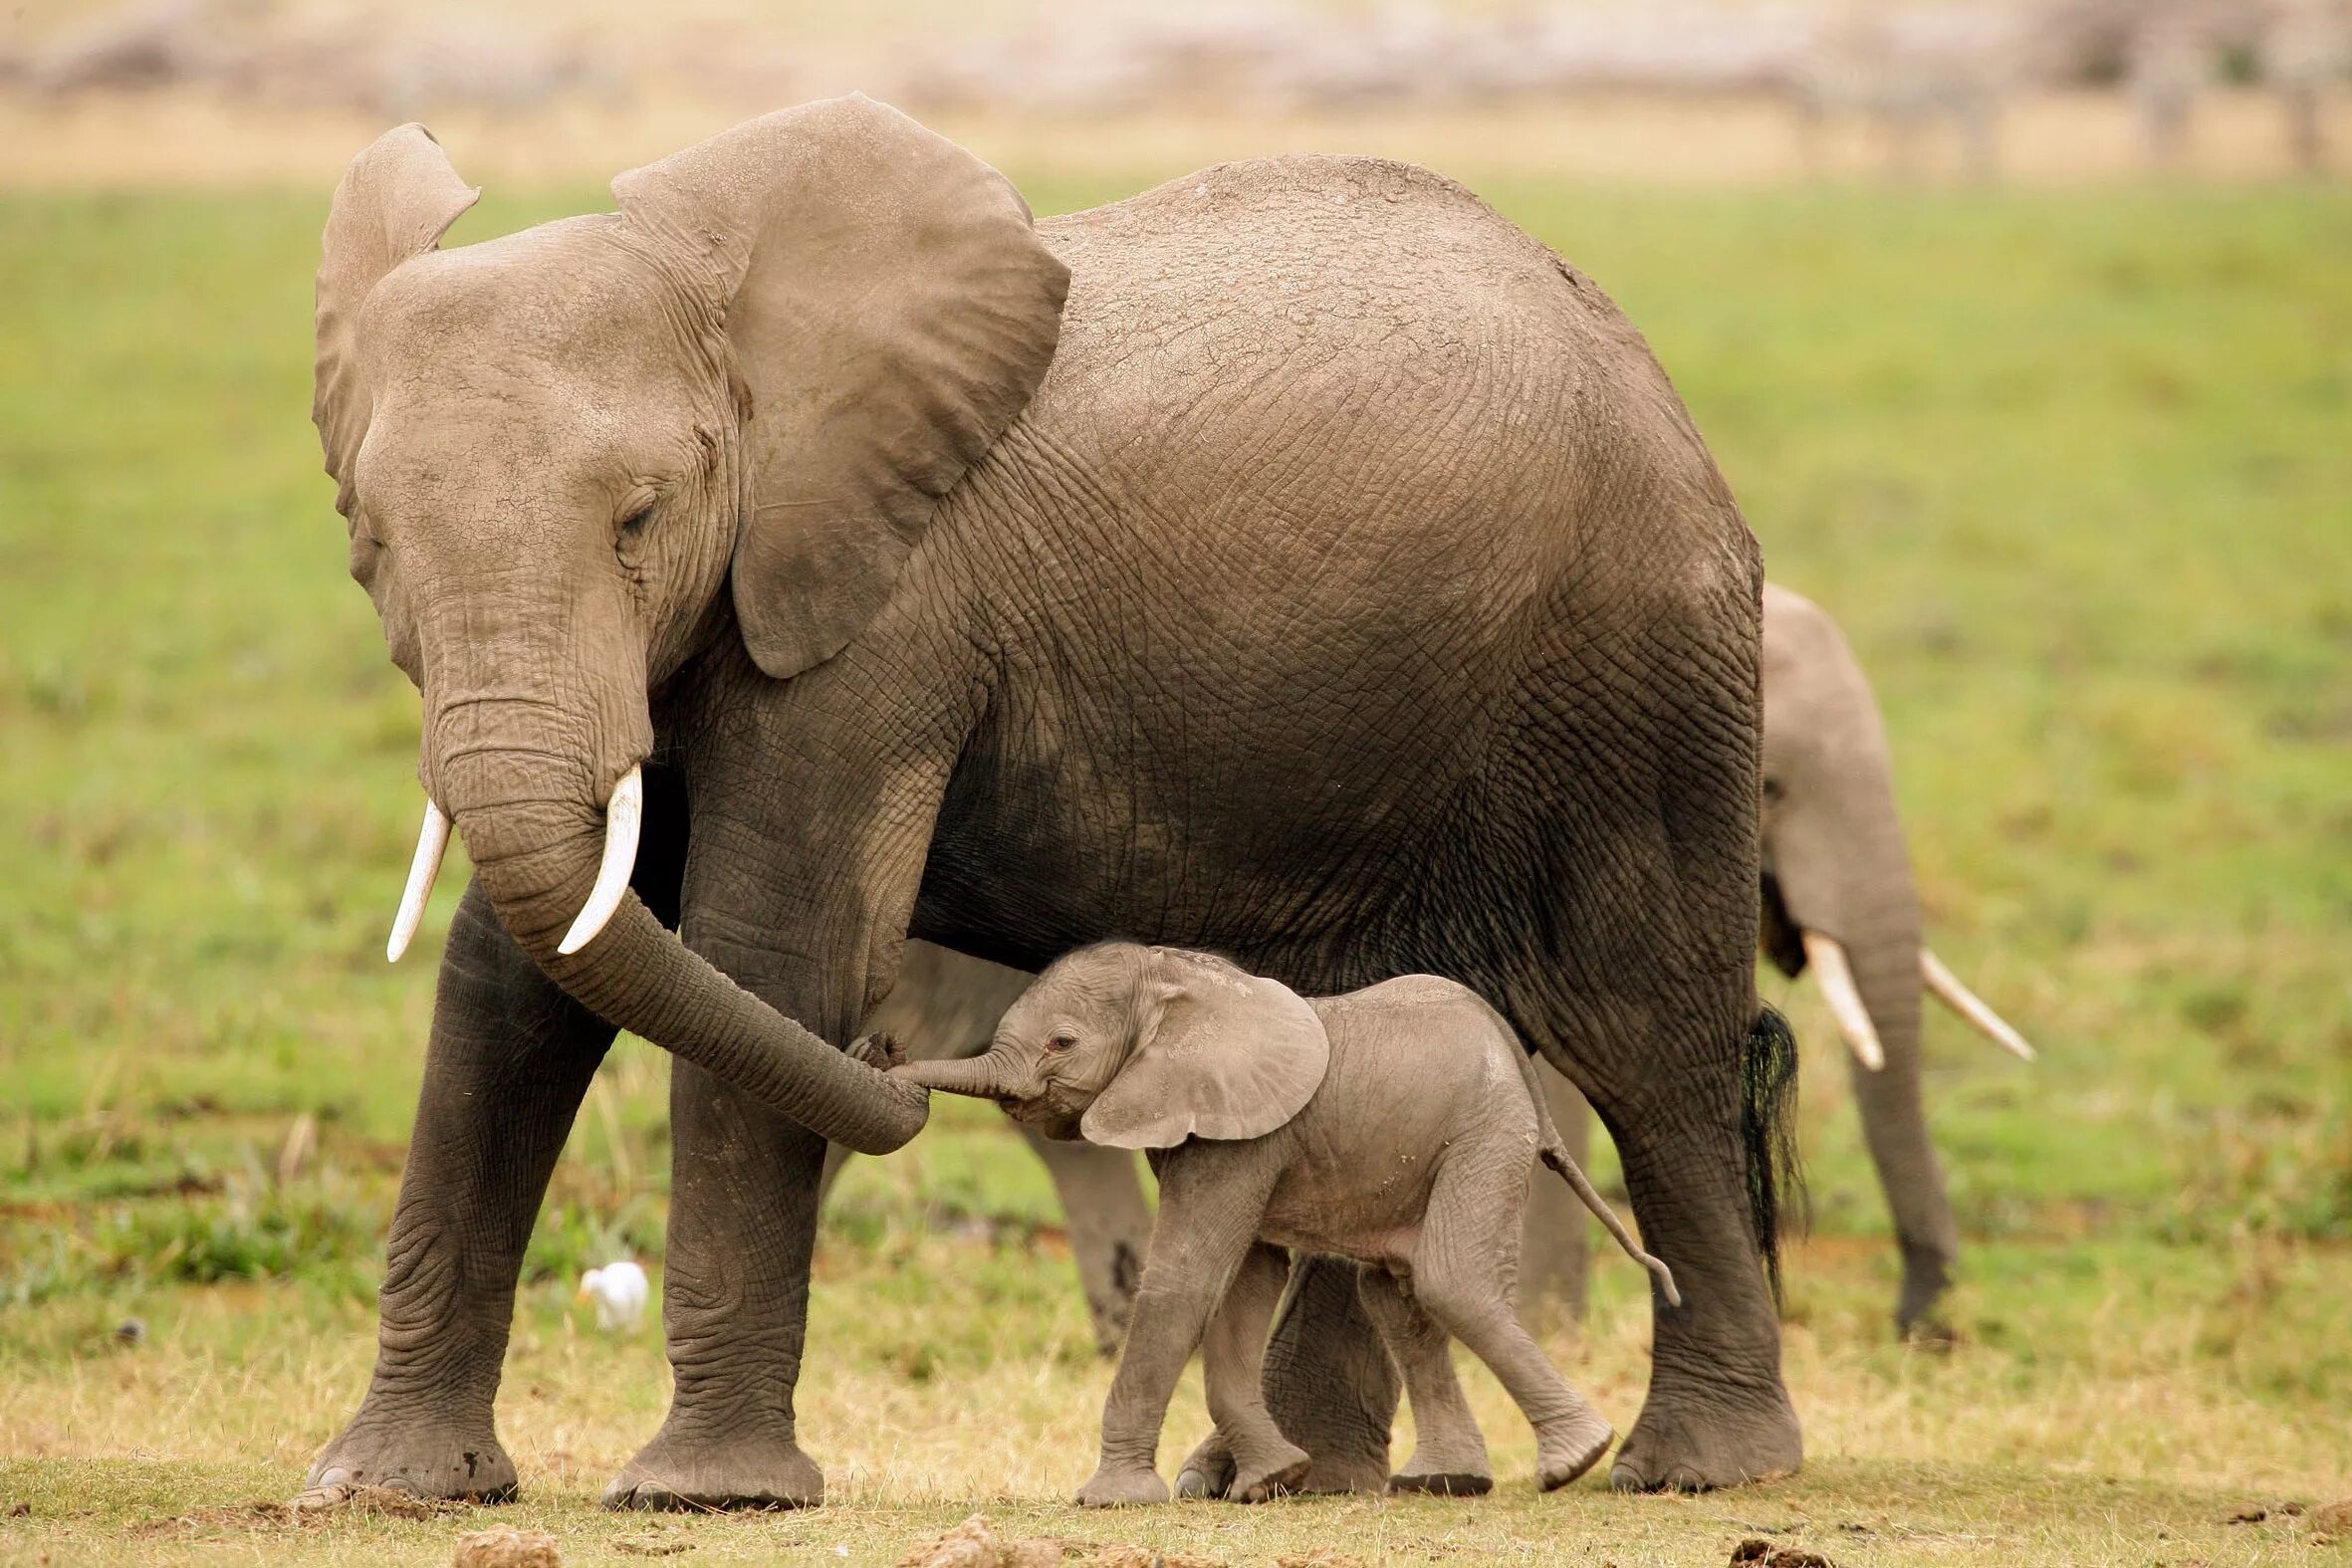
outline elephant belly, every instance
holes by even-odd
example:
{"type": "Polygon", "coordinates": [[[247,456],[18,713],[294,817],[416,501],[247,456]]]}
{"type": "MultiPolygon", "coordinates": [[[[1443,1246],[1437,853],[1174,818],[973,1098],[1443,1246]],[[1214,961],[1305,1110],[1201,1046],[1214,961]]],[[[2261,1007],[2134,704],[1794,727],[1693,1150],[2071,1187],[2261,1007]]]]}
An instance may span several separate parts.
{"type": "Polygon", "coordinates": [[[1417,1245],[1428,1201],[1430,1172],[1402,1167],[1359,1189],[1363,1173],[1352,1173],[1344,1183],[1287,1178],[1274,1196],[1260,1227],[1260,1239],[1299,1251],[1343,1257],[1368,1264],[1400,1269],[1407,1267],[1417,1245]]]}

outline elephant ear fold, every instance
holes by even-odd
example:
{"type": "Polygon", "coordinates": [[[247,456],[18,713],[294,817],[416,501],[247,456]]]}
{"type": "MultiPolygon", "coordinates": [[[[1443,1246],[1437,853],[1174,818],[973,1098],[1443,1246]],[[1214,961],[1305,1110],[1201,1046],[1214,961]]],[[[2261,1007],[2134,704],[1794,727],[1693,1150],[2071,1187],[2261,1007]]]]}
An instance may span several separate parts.
{"type": "Polygon", "coordinates": [[[349,516],[353,466],[370,418],[370,389],[366,386],[356,341],[355,324],[364,301],[380,280],[404,262],[435,249],[449,226],[478,200],[480,188],[465,185],[428,129],[413,122],[385,132],[351,161],[335,192],[322,241],[322,260],[315,286],[316,350],[313,419],[321,435],[327,470],[338,482],[338,511],[349,516]]]}
{"type": "Polygon", "coordinates": [[[938,504],[1029,402],[1055,354],[1068,272],[1036,234],[1026,202],[997,171],[893,110],[856,95],[767,114],[613,181],[623,217],[656,240],[723,324],[748,400],[751,493],[733,559],[733,598],[748,650],[766,673],[784,679],[833,656],[879,610],[938,504]]]}
{"type": "Polygon", "coordinates": [[[1129,1149],[1172,1147],[1192,1137],[1241,1141],[1265,1135],[1289,1122],[1317,1091],[1328,1067],[1329,1042],[1321,1020],[1309,1005],[1289,988],[1207,956],[1155,948],[1135,1046],[1124,1066],[1081,1118],[1081,1132],[1090,1143],[1129,1149]]]}

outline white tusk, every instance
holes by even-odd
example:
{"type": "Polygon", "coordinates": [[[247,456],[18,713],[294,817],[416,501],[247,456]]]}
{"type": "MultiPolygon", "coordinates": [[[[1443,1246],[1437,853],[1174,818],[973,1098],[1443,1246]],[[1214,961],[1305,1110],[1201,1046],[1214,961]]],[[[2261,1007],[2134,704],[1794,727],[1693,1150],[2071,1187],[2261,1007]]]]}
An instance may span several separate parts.
{"type": "Polygon", "coordinates": [[[642,813],[642,768],[632,767],[614,787],[607,803],[603,855],[592,889],[558,950],[561,955],[572,955],[586,946],[603,929],[627,892],[638,848],[642,813]]]}
{"type": "Polygon", "coordinates": [[[1873,1072],[1883,1068],[1885,1061],[1883,1048],[1852,974],[1843,947],[1834,939],[1810,929],[1801,932],[1802,949],[1844,1039],[1862,1065],[1873,1072]]]}
{"type": "Polygon", "coordinates": [[[1963,984],[1932,952],[1923,946],[1920,951],[1921,970],[1926,986],[1941,1002],[1999,1045],[2028,1062],[2036,1060],[2036,1053],[2019,1033],[1963,984]]]}
{"type": "Polygon", "coordinates": [[[451,819],[428,795],[412,863],[386,947],[387,962],[397,962],[409,946],[418,927],[450,837],[451,819]]]}

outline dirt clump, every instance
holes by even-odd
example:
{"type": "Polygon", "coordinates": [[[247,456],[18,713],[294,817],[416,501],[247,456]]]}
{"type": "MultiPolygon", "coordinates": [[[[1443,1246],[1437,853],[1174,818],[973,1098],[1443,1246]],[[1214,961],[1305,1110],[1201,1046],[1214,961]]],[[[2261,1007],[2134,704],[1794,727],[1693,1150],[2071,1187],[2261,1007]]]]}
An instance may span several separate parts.
{"type": "Polygon", "coordinates": [[[1058,1568],[1064,1554],[1063,1544],[1054,1537],[1038,1536],[1009,1542],[999,1539],[984,1515],[975,1513],[933,1541],[915,1548],[899,1559],[898,1568],[1058,1568]]]}
{"type": "Polygon", "coordinates": [[[2340,1539],[2352,1538],[2352,1496],[2312,1508],[2309,1514],[2309,1527],[2314,1544],[2328,1544],[2340,1539]]]}
{"type": "Polygon", "coordinates": [[[335,1484],[310,1488],[285,1505],[284,1512],[298,1523],[330,1512],[346,1510],[379,1516],[412,1519],[431,1519],[456,1510],[456,1504],[423,1498],[405,1490],[375,1485],[335,1484]]]}
{"type": "Polygon", "coordinates": [[[1363,1560],[1353,1555],[1339,1552],[1329,1547],[1318,1547],[1306,1553],[1277,1556],[1277,1568],[1364,1568],[1363,1560]]]}
{"type": "Polygon", "coordinates": [[[1774,1548],[1765,1540],[1751,1537],[1743,1540],[1734,1548],[1729,1560],[1733,1568],[1754,1564],[1764,1568],[1835,1568],[1834,1562],[1822,1554],[1795,1548],[1774,1548]]]}
{"type": "Polygon", "coordinates": [[[510,1525],[498,1525],[489,1529],[460,1535],[455,1544],[451,1568],[560,1568],[562,1558],[554,1537],[542,1531],[520,1529],[510,1525]]]}

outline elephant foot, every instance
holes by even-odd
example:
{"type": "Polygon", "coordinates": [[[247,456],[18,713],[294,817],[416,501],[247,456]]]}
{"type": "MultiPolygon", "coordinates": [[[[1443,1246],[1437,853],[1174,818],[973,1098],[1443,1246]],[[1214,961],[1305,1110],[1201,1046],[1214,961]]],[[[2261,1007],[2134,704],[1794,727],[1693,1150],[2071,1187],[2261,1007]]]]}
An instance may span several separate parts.
{"type": "Polygon", "coordinates": [[[422,1418],[410,1422],[370,1416],[364,1411],[317,1456],[306,1477],[305,1488],[336,1486],[379,1486],[424,1498],[496,1503],[512,1501],[518,1492],[516,1470],[487,1424],[462,1425],[422,1418]]]}
{"type": "Polygon", "coordinates": [[[1903,1279],[1894,1313],[1899,1339],[1947,1349],[1958,1337],[1941,1316],[1941,1309],[1951,1285],[1951,1261],[1940,1249],[1903,1245],[1903,1279]]]}
{"type": "Polygon", "coordinates": [[[1237,1464],[1236,1473],[1224,1493],[1229,1499],[1249,1503],[1266,1502],[1277,1496],[1296,1492],[1311,1468],[1312,1460],[1306,1452],[1283,1442],[1280,1447],[1262,1455],[1253,1455],[1247,1464],[1237,1464]]]}
{"type": "Polygon", "coordinates": [[[666,1428],[629,1462],[601,1494],[605,1508],[665,1511],[769,1510],[817,1506],[823,1501],[823,1477],[819,1467],[791,1438],[681,1438],[666,1428]]]}
{"type": "Polygon", "coordinates": [[[1137,1465],[1115,1465],[1105,1461],[1080,1489],[1073,1499],[1078,1506],[1107,1507],[1157,1504],[1169,1500],[1170,1490],[1151,1467],[1137,1465]]]}
{"type": "Polygon", "coordinates": [[[1175,1490],[1176,1495],[1183,1498],[1206,1499],[1224,1498],[1228,1495],[1236,1474],[1236,1464],[1222,1435],[1213,1430],[1185,1459],[1179,1469],[1175,1490]]]}
{"type": "Polygon", "coordinates": [[[1665,1403],[1654,1381],[1651,1400],[1619,1452],[1609,1482],[1619,1491],[1698,1491],[1774,1479],[1796,1472],[1802,1462],[1802,1443],[1794,1412],[1776,1383],[1766,1392],[1710,1387],[1706,1398],[1693,1394],[1665,1403]]]}
{"type": "Polygon", "coordinates": [[[1549,1425],[1539,1431],[1536,1480],[1540,1491],[1548,1492],[1560,1488],[1584,1473],[1605,1454],[1615,1438],[1613,1427],[1588,1408],[1569,1418],[1549,1425]]]}
{"type": "Polygon", "coordinates": [[[1389,1488],[1394,1493],[1422,1493],[1445,1496],[1484,1496],[1493,1490],[1492,1474],[1479,1471],[1451,1471],[1410,1468],[1390,1477],[1389,1488]]]}

